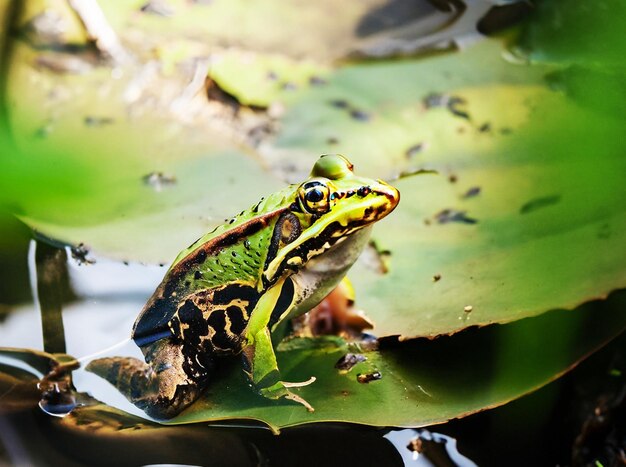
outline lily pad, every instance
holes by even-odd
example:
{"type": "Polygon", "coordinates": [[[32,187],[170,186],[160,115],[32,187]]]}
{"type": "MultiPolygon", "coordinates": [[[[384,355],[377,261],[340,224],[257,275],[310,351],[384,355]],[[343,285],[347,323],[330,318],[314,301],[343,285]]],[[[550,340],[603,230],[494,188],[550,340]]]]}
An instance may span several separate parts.
{"type": "Polygon", "coordinates": [[[451,337],[442,337],[435,340],[421,339],[394,345],[364,354],[369,360],[358,364],[348,373],[341,374],[334,365],[349,349],[345,347],[313,340],[308,347],[301,341],[298,349],[279,351],[277,355],[283,378],[289,381],[303,381],[314,375],[318,379],[312,385],[299,389],[298,393],[315,407],[315,412],[309,413],[303,407],[287,402],[272,402],[255,395],[244,379],[239,365],[234,365],[218,377],[199,401],[170,422],[174,424],[237,418],[263,421],[274,430],[302,424],[324,421],[346,421],[376,426],[423,426],[442,422],[506,403],[555,379],[605,342],[620,333],[626,327],[626,314],[622,313],[626,302],[626,294],[622,291],[611,295],[608,300],[589,303],[574,311],[557,310],[510,324],[471,330],[451,337]],[[383,378],[359,384],[357,374],[368,375],[378,371],[383,378]]]}
{"type": "Polygon", "coordinates": [[[395,180],[403,198],[395,212],[375,228],[374,236],[387,255],[387,275],[377,275],[363,262],[351,272],[360,304],[376,322],[375,331],[382,335],[431,336],[454,332],[471,324],[483,325],[535,315],[559,306],[572,307],[591,298],[601,297],[626,283],[626,238],[622,236],[626,215],[622,201],[626,196],[622,173],[626,173],[620,137],[624,123],[623,117],[582,107],[568,96],[549,89],[542,75],[552,70],[546,66],[524,67],[506,62],[499,57],[503,51],[497,43],[486,42],[458,55],[439,56],[427,60],[346,67],[329,76],[327,85],[295,97],[282,120],[282,129],[267,157],[278,167],[293,153],[304,154],[302,165],[310,162],[316,147],[349,154],[358,170],[395,180]],[[440,176],[401,176],[423,167],[438,169],[440,176]],[[467,322],[463,319],[465,306],[474,308],[467,322]],[[354,118],[355,110],[369,116],[368,120],[354,118]]]}
{"type": "MultiPolygon", "coordinates": [[[[378,335],[400,334],[411,336],[450,333],[472,324],[506,322],[560,306],[570,307],[624,285],[626,280],[624,240],[626,217],[621,201],[626,193],[618,175],[626,170],[617,136],[622,129],[621,120],[578,107],[565,96],[549,91],[539,75],[544,70],[510,65],[497,56],[502,51],[498,43],[486,43],[459,55],[448,55],[420,61],[346,67],[335,72],[323,87],[309,86],[289,98],[280,133],[271,147],[265,146],[261,156],[286,178],[304,175],[319,152],[338,151],[348,154],[361,173],[390,177],[419,165],[437,168],[441,175],[397,180],[403,198],[397,211],[377,228],[375,235],[391,253],[388,274],[380,276],[359,264],[352,275],[360,305],[374,318],[378,335]],[[433,91],[442,99],[458,98],[469,119],[455,114],[447,107],[429,107],[428,99],[436,101],[433,91]],[[464,214],[478,223],[447,222],[436,216],[447,210],[464,214]],[[370,122],[353,118],[350,108],[372,115],[370,122]],[[418,142],[426,148],[412,159],[406,151],[418,142]],[[469,322],[462,321],[464,306],[474,307],[469,322]],[[487,70],[470,66],[477,60],[489,60],[487,70]],[[475,186],[481,193],[469,199],[462,196],[475,186]],[[553,199],[552,204],[539,207],[533,200],[553,199]],[[325,140],[334,135],[340,142],[331,148],[325,140]],[[347,109],[332,104],[339,99],[347,103],[347,109]],[[386,86],[393,75],[394,87],[386,86]],[[596,152],[600,140],[604,149],[596,152]]],[[[96,185],[95,195],[63,202],[62,218],[33,202],[22,205],[23,219],[47,234],[74,243],[85,242],[101,252],[117,258],[167,262],[183,247],[223,218],[241,210],[280,184],[247,158],[227,148],[200,152],[196,145],[186,146],[186,155],[173,158],[162,150],[167,141],[160,137],[143,145],[161,151],[158,159],[135,158],[124,175],[96,185]],[[140,180],[153,167],[176,176],[177,184],[156,193],[140,180]]],[[[120,120],[106,128],[81,128],[85,146],[102,148],[101,140],[130,138],[131,142],[112,150],[118,157],[139,150],[117,109],[113,110],[120,120]]],[[[79,130],[69,121],[60,119],[51,146],[79,130]]],[[[28,140],[21,143],[29,152],[44,143],[28,140]]],[[[85,163],[99,167],[106,159],[104,154],[85,163]]],[[[29,71],[18,64],[16,77],[29,71]]],[[[142,134],[146,127],[141,125],[134,129],[142,134]]],[[[184,130],[179,127],[174,134],[184,136],[184,130]]]]}
{"type": "Polygon", "coordinates": [[[34,51],[19,43],[8,83],[11,123],[23,165],[37,166],[39,161],[75,164],[81,171],[67,171],[64,177],[76,183],[76,174],[85,175],[83,197],[47,186],[21,198],[16,184],[6,202],[30,225],[48,235],[70,243],[85,243],[101,254],[120,259],[166,263],[199,235],[281,186],[280,179],[296,183],[304,177],[321,152],[344,152],[364,175],[395,180],[403,196],[397,211],[375,228],[375,239],[386,254],[384,275],[367,263],[357,264],[352,273],[359,304],[374,319],[376,335],[431,336],[455,332],[468,326],[508,322],[559,307],[572,307],[626,285],[626,211],[621,201],[626,195],[621,175],[626,169],[620,142],[623,125],[622,116],[586,108],[567,95],[551,89],[545,75],[559,70],[549,65],[523,66],[505,61],[503,43],[491,39],[459,53],[407,60],[345,65],[326,72],[324,85],[305,85],[279,95],[272,86],[252,90],[273,63],[294,63],[294,59],[256,51],[249,65],[256,80],[241,79],[241,53],[230,52],[224,56],[237,58],[234,66],[227,60],[212,69],[216,80],[241,102],[265,106],[279,99],[285,110],[278,121],[266,112],[229,111],[224,103],[208,100],[200,92],[188,101],[183,119],[175,102],[184,95],[190,74],[165,77],[146,66],[122,71],[123,77],[113,79],[103,67],[86,76],[56,76],[33,69],[34,51]],[[160,174],[177,182],[157,189],[145,181],[160,174]],[[440,176],[403,177],[422,167],[438,169],[440,176]],[[160,90],[134,81],[134,72],[150,75],[160,90]],[[41,85],[25,93],[21,86],[38,79],[41,85]],[[43,139],[37,131],[50,122],[52,129],[43,139]],[[266,134],[258,140],[249,137],[256,132],[266,134]]]}

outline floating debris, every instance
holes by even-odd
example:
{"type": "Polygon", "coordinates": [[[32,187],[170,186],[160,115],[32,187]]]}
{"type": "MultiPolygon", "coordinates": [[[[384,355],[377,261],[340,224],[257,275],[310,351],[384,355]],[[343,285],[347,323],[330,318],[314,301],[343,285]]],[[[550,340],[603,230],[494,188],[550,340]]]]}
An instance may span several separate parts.
{"type": "Polygon", "coordinates": [[[438,282],[442,278],[441,274],[437,274],[433,275],[433,282],[438,282]]]}
{"type": "Polygon", "coordinates": [[[99,127],[112,124],[114,123],[114,119],[110,117],[104,117],[86,116],[84,119],[84,123],[89,127],[99,127]]]}
{"type": "Polygon", "coordinates": [[[141,12],[152,14],[159,16],[168,17],[172,16],[175,12],[174,8],[170,5],[164,0],[150,0],[140,8],[141,12]]]}
{"type": "Polygon", "coordinates": [[[377,371],[372,373],[366,374],[362,374],[358,373],[356,378],[359,383],[363,384],[367,384],[373,381],[379,380],[382,379],[382,374],[377,371]]]}
{"type": "Polygon", "coordinates": [[[356,120],[365,122],[371,120],[372,116],[371,114],[367,112],[357,108],[350,105],[347,100],[343,99],[334,99],[329,101],[330,105],[338,109],[343,109],[347,110],[351,118],[356,120]]]}
{"type": "Polygon", "coordinates": [[[491,124],[488,122],[483,123],[478,129],[479,132],[483,133],[490,132],[491,130],[491,124]]]}
{"type": "Polygon", "coordinates": [[[169,175],[164,174],[164,173],[159,171],[155,171],[148,174],[142,177],[143,183],[152,187],[157,192],[161,191],[165,186],[169,186],[173,185],[177,182],[176,177],[169,175]]]}
{"type": "Polygon", "coordinates": [[[561,195],[551,195],[549,196],[541,197],[533,199],[529,201],[522,206],[519,211],[520,214],[527,214],[534,211],[557,204],[561,201],[561,195]]]}
{"type": "Polygon", "coordinates": [[[336,108],[342,109],[346,109],[350,107],[348,101],[344,99],[334,99],[330,101],[329,102],[330,105],[336,108]]]}
{"type": "Polygon", "coordinates": [[[438,107],[445,107],[455,116],[465,119],[470,120],[470,116],[467,110],[461,108],[466,105],[466,101],[463,97],[444,94],[432,93],[424,97],[422,101],[424,106],[428,109],[438,107]]]}
{"type": "Polygon", "coordinates": [[[454,115],[458,117],[470,120],[470,116],[468,112],[460,107],[467,105],[465,99],[458,97],[453,96],[449,100],[447,104],[448,110],[454,115]]]}
{"type": "Polygon", "coordinates": [[[467,216],[467,211],[456,210],[452,209],[444,209],[438,213],[434,216],[439,224],[444,224],[454,222],[469,224],[477,224],[478,220],[467,216]]]}
{"type": "Polygon", "coordinates": [[[456,183],[458,180],[458,176],[455,174],[450,174],[448,177],[448,181],[451,183],[456,183]]]}
{"type": "Polygon", "coordinates": [[[286,82],[281,85],[281,88],[284,90],[290,91],[297,90],[297,86],[295,83],[291,82],[286,82]]]}
{"type": "Polygon", "coordinates": [[[463,311],[466,313],[471,313],[473,310],[473,306],[469,305],[465,306],[463,311]]]}
{"type": "Polygon", "coordinates": [[[371,114],[368,113],[364,111],[357,109],[354,109],[350,110],[350,116],[354,119],[360,121],[366,122],[370,120],[371,120],[371,114]]]}
{"type": "Polygon", "coordinates": [[[330,145],[335,145],[339,143],[339,139],[336,137],[329,137],[328,139],[327,137],[326,143],[330,145]]]}
{"type": "Polygon", "coordinates": [[[89,251],[88,247],[85,246],[84,243],[80,243],[76,246],[70,246],[70,250],[72,258],[76,260],[79,265],[87,264],[91,265],[97,262],[93,259],[87,258],[89,251]]]}
{"type": "Polygon", "coordinates": [[[398,175],[391,179],[391,181],[409,177],[411,176],[429,174],[438,174],[439,172],[435,170],[431,169],[419,168],[413,168],[404,170],[398,174],[398,175]]]}
{"type": "Polygon", "coordinates": [[[447,95],[438,93],[431,93],[424,97],[422,101],[424,106],[428,109],[430,108],[441,107],[446,106],[449,98],[447,95]]]}
{"type": "Polygon", "coordinates": [[[328,84],[326,83],[328,82],[324,79],[318,76],[311,76],[309,79],[309,84],[313,86],[320,86],[328,84]]]}
{"type": "Polygon", "coordinates": [[[335,368],[343,372],[348,372],[355,366],[359,363],[366,361],[368,358],[361,354],[348,353],[342,357],[335,363],[335,368]]]}
{"type": "Polygon", "coordinates": [[[405,152],[405,156],[409,159],[413,159],[416,155],[420,153],[425,149],[426,145],[423,141],[419,143],[415,144],[408,148],[405,152]]]}
{"type": "Polygon", "coordinates": [[[481,190],[481,188],[477,186],[476,186],[468,189],[464,195],[462,197],[465,199],[471,198],[476,196],[480,194],[481,190]]]}

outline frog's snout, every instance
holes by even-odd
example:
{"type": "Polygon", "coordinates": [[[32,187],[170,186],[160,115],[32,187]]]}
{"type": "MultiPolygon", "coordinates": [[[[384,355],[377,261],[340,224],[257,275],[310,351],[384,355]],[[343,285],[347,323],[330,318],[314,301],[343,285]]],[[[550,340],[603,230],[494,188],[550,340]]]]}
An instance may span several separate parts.
{"type": "Polygon", "coordinates": [[[394,187],[380,179],[376,180],[377,186],[373,188],[379,195],[384,198],[383,204],[385,209],[385,215],[386,215],[393,211],[398,204],[400,200],[400,194],[398,190],[394,187]]]}

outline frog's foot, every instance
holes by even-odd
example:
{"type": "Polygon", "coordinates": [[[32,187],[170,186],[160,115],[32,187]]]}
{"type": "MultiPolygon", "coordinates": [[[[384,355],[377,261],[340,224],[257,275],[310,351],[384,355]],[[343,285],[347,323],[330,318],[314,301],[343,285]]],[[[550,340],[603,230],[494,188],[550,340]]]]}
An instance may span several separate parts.
{"type": "Polygon", "coordinates": [[[288,389],[290,387],[300,387],[308,385],[315,381],[315,377],[313,377],[304,383],[287,383],[279,381],[271,387],[259,389],[260,394],[265,397],[271,399],[278,399],[283,398],[302,404],[309,412],[313,412],[314,408],[304,399],[288,389]]]}
{"type": "Polygon", "coordinates": [[[284,396],[287,399],[292,400],[303,405],[306,408],[308,412],[314,412],[315,409],[304,399],[301,397],[291,392],[288,393],[288,394],[284,396]]]}
{"type": "Polygon", "coordinates": [[[307,380],[303,382],[289,382],[281,381],[284,387],[289,388],[305,387],[315,382],[316,378],[313,376],[307,380]]]}
{"type": "MultiPolygon", "coordinates": [[[[287,395],[283,396],[287,399],[292,400],[303,405],[309,412],[314,412],[314,409],[306,400],[290,391],[288,391],[287,395]]],[[[316,381],[316,378],[313,376],[306,381],[302,382],[287,382],[281,381],[282,385],[286,388],[296,388],[308,386],[316,381]]]]}

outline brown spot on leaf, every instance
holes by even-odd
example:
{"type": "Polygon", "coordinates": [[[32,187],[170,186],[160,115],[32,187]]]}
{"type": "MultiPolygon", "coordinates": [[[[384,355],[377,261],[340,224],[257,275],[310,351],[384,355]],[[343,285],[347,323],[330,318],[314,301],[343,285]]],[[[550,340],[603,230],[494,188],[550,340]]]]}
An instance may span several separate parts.
{"type": "Polygon", "coordinates": [[[444,224],[454,222],[458,223],[471,224],[476,224],[478,220],[467,216],[467,211],[464,211],[452,209],[444,209],[438,213],[434,216],[439,224],[444,224]]]}
{"type": "Polygon", "coordinates": [[[376,371],[375,372],[366,374],[357,374],[356,378],[359,383],[363,384],[367,384],[373,381],[379,380],[382,379],[382,375],[380,372],[376,371]]]}
{"type": "Polygon", "coordinates": [[[535,198],[527,202],[520,208],[519,213],[522,214],[527,214],[536,210],[551,206],[557,204],[561,201],[561,195],[551,195],[547,196],[535,198]]]}
{"type": "Polygon", "coordinates": [[[465,199],[471,198],[476,196],[480,194],[481,190],[481,188],[477,186],[476,186],[468,189],[462,197],[465,199]]]}
{"type": "Polygon", "coordinates": [[[335,368],[343,372],[349,372],[353,367],[368,359],[364,355],[360,354],[347,353],[347,354],[341,357],[335,364],[335,368]]]}

